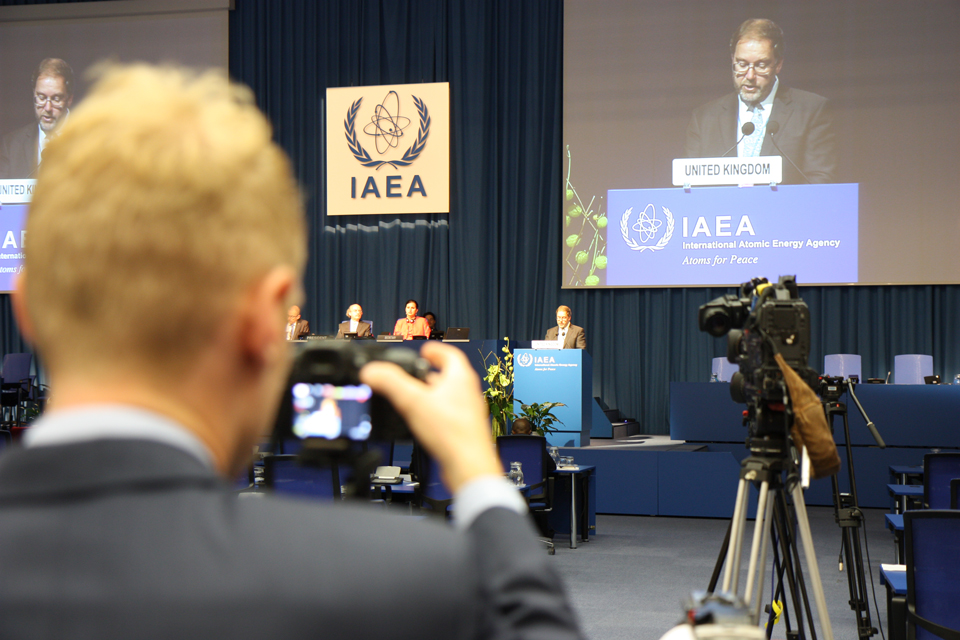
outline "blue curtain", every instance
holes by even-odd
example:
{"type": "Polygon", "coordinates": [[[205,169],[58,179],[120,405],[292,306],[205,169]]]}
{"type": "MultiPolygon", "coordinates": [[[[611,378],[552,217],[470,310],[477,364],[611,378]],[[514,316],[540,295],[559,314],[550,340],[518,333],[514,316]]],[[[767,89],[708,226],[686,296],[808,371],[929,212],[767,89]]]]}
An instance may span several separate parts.
{"type": "MultiPolygon", "coordinates": [[[[334,332],[350,303],[359,302],[377,331],[390,330],[408,298],[418,299],[422,312],[433,310],[442,326],[470,326],[474,337],[540,338],[553,323],[556,306],[567,303],[574,310],[574,323],[585,327],[595,369],[594,394],[639,421],[645,433],[669,432],[669,381],[707,381],[712,357],[725,355],[725,341],[697,331],[697,307],[733,289],[659,289],[561,290],[559,214],[562,194],[562,1],[550,0],[238,0],[230,19],[230,73],[251,87],[274,126],[277,140],[290,154],[306,194],[311,231],[304,314],[316,332],[334,332]],[[447,215],[327,217],[324,207],[324,94],[326,87],[443,81],[451,83],[452,135],[451,213],[447,215]]],[[[891,287],[802,287],[801,294],[810,306],[813,330],[811,365],[819,370],[828,353],[860,353],[865,376],[882,377],[893,367],[894,354],[923,353],[934,355],[935,372],[950,377],[960,372],[960,352],[953,328],[960,311],[960,286],[895,286],[891,287]]],[[[11,318],[8,296],[0,297],[0,330],[5,352],[23,348],[11,318]]],[[[0,4],[35,4],[13,0],[0,0],[0,4]]]]}

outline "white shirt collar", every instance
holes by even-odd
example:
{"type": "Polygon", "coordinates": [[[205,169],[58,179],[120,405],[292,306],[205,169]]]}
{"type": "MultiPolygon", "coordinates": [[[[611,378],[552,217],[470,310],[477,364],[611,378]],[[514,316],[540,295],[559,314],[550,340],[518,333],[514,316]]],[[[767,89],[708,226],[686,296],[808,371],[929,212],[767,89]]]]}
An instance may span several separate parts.
{"type": "Polygon", "coordinates": [[[27,448],[81,443],[104,439],[145,440],[162,443],[182,450],[192,455],[209,468],[213,468],[213,459],[209,450],[203,442],[180,424],[164,416],[147,410],[125,405],[101,404],[49,412],[39,419],[23,434],[22,443],[27,448]]]}

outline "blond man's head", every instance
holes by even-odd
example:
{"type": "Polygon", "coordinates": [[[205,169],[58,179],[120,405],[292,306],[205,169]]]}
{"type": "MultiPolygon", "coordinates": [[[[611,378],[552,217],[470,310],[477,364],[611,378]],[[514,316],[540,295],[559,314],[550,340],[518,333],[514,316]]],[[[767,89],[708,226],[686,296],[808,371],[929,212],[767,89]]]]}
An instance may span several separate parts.
{"type": "Polygon", "coordinates": [[[181,370],[201,343],[210,338],[248,286],[277,266],[288,265],[301,274],[305,258],[305,227],[300,194],[285,154],[271,141],[271,130],[246,88],[231,85],[224,75],[136,65],[108,70],[71,116],[61,135],[48,146],[29,215],[23,289],[37,349],[52,368],[85,362],[92,367],[140,361],[157,370],[181,370]]]}

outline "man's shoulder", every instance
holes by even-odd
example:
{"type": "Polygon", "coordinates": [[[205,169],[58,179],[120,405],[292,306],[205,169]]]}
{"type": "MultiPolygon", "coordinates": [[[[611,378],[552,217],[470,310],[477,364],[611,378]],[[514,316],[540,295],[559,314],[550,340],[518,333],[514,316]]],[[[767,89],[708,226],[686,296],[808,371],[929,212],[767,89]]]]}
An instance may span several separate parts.
{"type": "Polygon", "coordinates": [[[787,86],[780,86],[777,91],[775,102],[780,100],[786,103],[795,103],[805,105],[809,105],[822,104],[828,102],[828,98],[815,93],[787,86]]]}
{"type": "Polygon", "coordinates": [[[9,131],[2,136],[2,140],[4,144],[8,144],[25,140],[36,139],[39,137],[38,128],[36,123],[30,123],[9,131]]]}
{"type": "Polygon", "coordinates": [[[737,98],[736,93],[730,93],[702,104],[694,109],[693,113],[695,117],[702,117],[707,115],[736,109],[736,102],[737,98]]]}
{"type": "Polygon", "coordinates": [[[39,138],[37,125],[34,122],[12,130],[3,135],[0,141],[5,154],[9,155],[19,149],[31,148],[35,146],[39,138]]]}
{"type": "Polygon", "coordinates": [[[28,123],[7,132],[4,136],[4,138],[13,137],[39,137],[38,127],[36,123],[28,123]]]}

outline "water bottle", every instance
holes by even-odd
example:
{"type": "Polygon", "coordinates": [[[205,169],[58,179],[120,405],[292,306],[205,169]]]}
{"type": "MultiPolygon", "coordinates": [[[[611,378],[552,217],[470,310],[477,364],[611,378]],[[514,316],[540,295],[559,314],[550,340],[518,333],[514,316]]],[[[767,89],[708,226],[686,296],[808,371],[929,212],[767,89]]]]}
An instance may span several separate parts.
{"type": "Polygon", "coordinates": [[[714,383],[719,381],[718,374],[715,372],[711,374],[710,383],[714,383]]]}
{"type": "Polygon", "coordinates": [[[954,378],[954,384],[956,385],[960,385],[960,374],[956,374],[954,378]]]}
{"type": "Polygon", "coordinates": [[[521,462],[510,462],[510,471],[508,476],[515,486],[523,486],[524,481],[521,462]]]}

